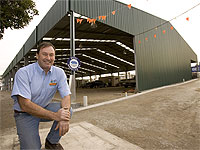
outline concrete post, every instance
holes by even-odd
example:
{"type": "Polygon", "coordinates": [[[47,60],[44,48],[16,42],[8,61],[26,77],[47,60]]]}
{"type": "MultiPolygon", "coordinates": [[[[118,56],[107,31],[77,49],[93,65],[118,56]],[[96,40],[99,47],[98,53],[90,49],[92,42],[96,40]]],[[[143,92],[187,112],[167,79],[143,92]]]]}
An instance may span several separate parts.
{"type": "Polygon", "coordinates": [[[83,105],[84,107],[88,106],[88,100],[87,96],[83,96],[83,105]]]}
{"type": "Polygon", "coordinates": [[[126,91],[125,93],[125,97],[129,96],[128,95],[126,91]]]}

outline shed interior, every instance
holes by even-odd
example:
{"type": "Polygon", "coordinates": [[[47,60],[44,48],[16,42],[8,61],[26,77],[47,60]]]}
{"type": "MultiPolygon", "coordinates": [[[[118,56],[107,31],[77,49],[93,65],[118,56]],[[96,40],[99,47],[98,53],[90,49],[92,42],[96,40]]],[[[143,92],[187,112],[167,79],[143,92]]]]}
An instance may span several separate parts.
{"type": "MultiPolygon", "coordinates": [[[[135,70],[134,51],[133,39],[133,35],[124,32],[97,21],[94,23],[96,24],[87,22],[87,19],[85,19],[80,23],[75,22],[75,56],[81,61],[81,65],[78,71],[76,71],[76,77],[80,77],[96,75],[111,73],[132,71],[135,70]]],[[[70,14],[65,15],[53,28],[46,33],[42,40],[43,41],[48,41],[52,43],[56,48],[56,59],[54,65],[63,68],[67,75],[71,75],[71,71],[67,65],[67,61],[70,56],[70,14]]],[[[27,54],[28,59],[29,63],[36,62],[35,52],[36,54],[36,44],[27,54]]],[[[21,61],[22,65],[25,62],[21,61]]]]}

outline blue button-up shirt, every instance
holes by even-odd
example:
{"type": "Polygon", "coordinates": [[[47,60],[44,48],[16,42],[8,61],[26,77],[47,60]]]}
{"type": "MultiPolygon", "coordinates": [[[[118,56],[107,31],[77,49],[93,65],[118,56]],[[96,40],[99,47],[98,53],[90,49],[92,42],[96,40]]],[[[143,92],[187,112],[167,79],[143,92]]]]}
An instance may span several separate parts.
{"type": "Polygon", "coordinates": [[[34,63],[19,69],[15,75],[14,85],[13,88],[11,96],[14,100],[14,104],[13,108],[16,110],[21,111],[17,98],[17,94],[27,99],[29,99],[34,103],[42,107],[46,107],[51,101],[53,97],[57,90],[59,91],[61,97],[63,98],[71,93],[67,82],[67,78],[65,72],[60,68],[53,66],[51,66],[51,68],[46,75],[44,71],[39,65],[37,61],[36,63],[34,63]]]}

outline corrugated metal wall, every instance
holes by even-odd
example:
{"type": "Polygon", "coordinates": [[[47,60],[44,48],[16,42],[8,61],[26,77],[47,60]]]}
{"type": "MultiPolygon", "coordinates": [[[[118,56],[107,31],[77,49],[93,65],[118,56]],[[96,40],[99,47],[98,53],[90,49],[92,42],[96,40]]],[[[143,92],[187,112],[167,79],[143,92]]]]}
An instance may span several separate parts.
{"type": "Polygon", "coordinates": [[[191,69],[190,65],[191,59],[197,62],[197,56],[191,49],[188,45],[175,29],[171,30],[171,24],[167,23],[161,26],[160,25],[167,21],[142,11],[135,8],[128,9],[127,5],[111,0],[98,0],[94,1],[90,0],[73,0],[71,4],[71,9],[76,12],[90,18],[94,18],[98,19],[98,16],[106,15],[107,17],[105,21],[100,21],[118,29],[136,36],[135,37],[136,58],[138,83],[138,88],[140,91],[174,83],[180,82],[191,79],[191,69]],[[116,9],[116,13],[114,16],[110,13],[116,9]],[[142,33],[152,28],[155,28],[148,32],[142,33]],[[163,34],[162,30],[166,30],[165,34],[163,34]],[[137,35],[139,32],[144,34],[137,35]],[[141,43],[137,43],[140,39],[141,43]],[[156,38],[153,37],[156,33],[156,38]],[[149,40],[145,40],[146,37],[149,40]]]}
{"type": "Polygon", "coordinates": [[[188,80],[192,78],[191,71],[191,67],[190,65],[191,59],[197,60],[196,55],[192,52],[190,48],[187,44],[177,32],[175,29],[171,30],[171,24],[168,23],[157,29],[147,33],[137,36],[136,37],[136,46],[137,68],[138,84],[139,90],[144,90],[162,86],[174,83],[181,82],[184,80],[188,80]],[[166,30],[165,34],[163,34],[162,30],[166,30]],[[148,37],[147,42],[144,38],[148,37]],[[156,34],[156,38],[154,38],[154,34],[156,34]],[[137,42],[141,40],[141,43],[137,42]]]}

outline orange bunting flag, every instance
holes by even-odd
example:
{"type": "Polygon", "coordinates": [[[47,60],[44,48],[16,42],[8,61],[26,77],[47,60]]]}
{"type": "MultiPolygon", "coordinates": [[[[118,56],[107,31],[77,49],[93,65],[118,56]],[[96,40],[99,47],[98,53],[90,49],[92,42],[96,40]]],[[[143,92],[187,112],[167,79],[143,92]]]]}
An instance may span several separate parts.
{"type": "Polygon", "coordinates": [[[115,15],[115,11],[112,11],[112,14],[115,15]]]}
{"type": "Polygon", "coordinates": [[[163,30],[163,34],[167,33],[165,32],[167,31],[163,30]]]}
{"type": "Polygon", "coordinates": [[[83,20],[84,19],[77,19],[77,23],[80,23],[81,24],[83,20]]]}
{"type": "Polygon", "coordinates": [[[138,43],[140,44],[141,42],[139,39],[138,43]]]}
{"type": "Polygon", "coordinates": [[[106,16],[100,16],[98,17],[100,21],[101,19],[104,20],[106,19],[106,16]]]}
{"type": "Polygon", "coordinates": [[[154,38],[156,38],[156,34],[154,34],[154,38]]]}
{"type": "Polygon", "coordinates": [[[186,20],[189,21],[189,17],[187,17],[186,20]]]}
{"type": "Polygon", "coordinates": [[[87,22],[91,23],[92,21],[93,23],[93,19],[87,18],[87,22]]]}
{"type": "Polygon", "coordinates": [[[131,4],[130,5],[129,3],[128,8],[131,9],[131,4]]]}
{"type": "Polygon", "coordinates": [[[95,25],[96,20],[97,19],[92,19],[92,21],[95,25]]]}
{"type": "Polygon", "coordinates": [[[94,23],[95,25],[96,19],[92,19],[88,18],[87,21],[87,22],[92,23],[94,23]]]}
{"type": "Polygon", "coordinates": [[[80,19],[79,23],[81,24],[83,20],[84,19],[80,19]]]}
{"type": "Polygon", "coordinates": [[[173,30],[173,26],[171,26],[170,29],[173,30]]]}
{"type": "Polygon", "coordinates": [[[145,40],[148,41],[148,38],[146,36],[145,40]]]}
{"type": "Polygon", "coordinates": [[[102,20],[106,20],[106,16],[102,16],[102,20]]]}

